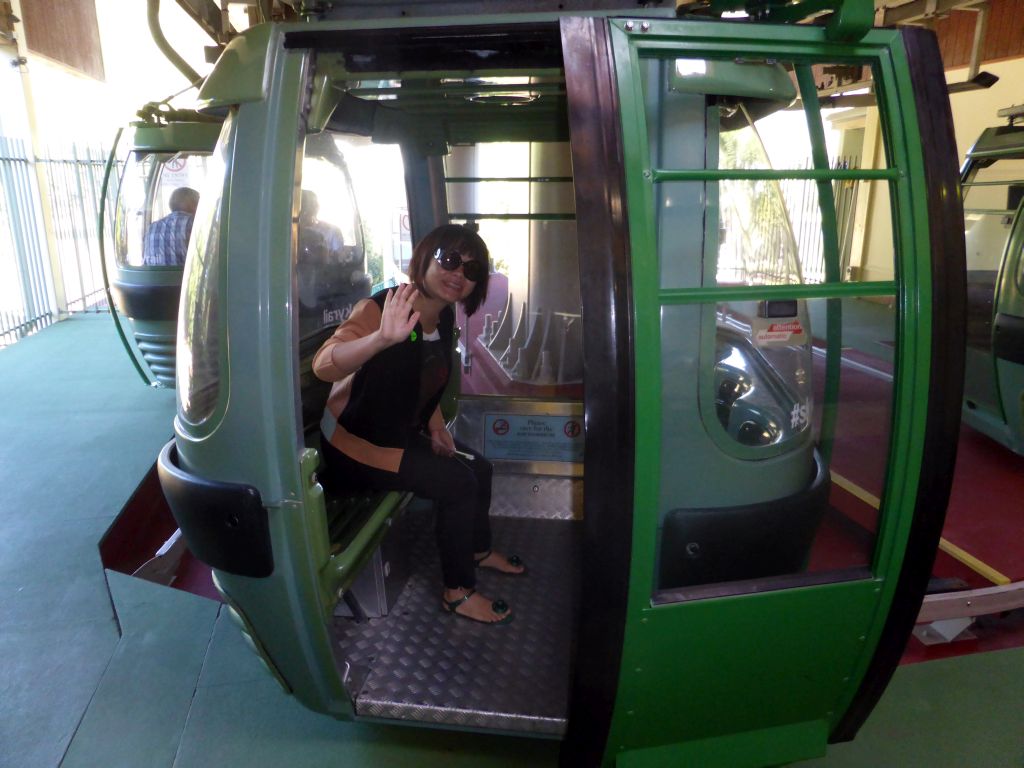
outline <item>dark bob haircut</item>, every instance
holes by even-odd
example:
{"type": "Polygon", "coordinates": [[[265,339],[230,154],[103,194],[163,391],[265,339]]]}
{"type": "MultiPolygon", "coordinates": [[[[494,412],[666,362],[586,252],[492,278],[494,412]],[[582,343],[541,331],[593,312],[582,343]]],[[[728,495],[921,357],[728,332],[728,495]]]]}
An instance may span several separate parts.
{"type": "Polygon", "coordinates": [[[424,280],[435,253],[439,248],[445,251],[454,250],[480,263],[483,268],[483,275],[470,294],[462,303],[467,316],[471,316],[486,298],[490,269],[488,248],[480,236],[468,227],[461,225],[450,224],[437,227],[429,233],[416,245],[409,266],[409,278],[423,295],[429,295],[424,286],[424,280]]]}

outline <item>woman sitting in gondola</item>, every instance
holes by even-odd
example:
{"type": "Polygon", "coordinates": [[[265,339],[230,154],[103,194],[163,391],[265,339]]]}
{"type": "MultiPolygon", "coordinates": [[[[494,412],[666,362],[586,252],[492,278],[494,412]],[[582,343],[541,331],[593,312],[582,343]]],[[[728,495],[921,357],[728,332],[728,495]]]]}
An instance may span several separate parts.
{"type": "Polygon", "coordinates": [[[489,272],[489,251],[477,233],[460,225],[444,225],[432,231],[416,246],[408,269],[412,283],[378,293],[356,305],[351,315],[315,355],[314,372],[320,378],[334,383],[322,423],[321,444],[330,472],[345,489],[403,490],[436,502],[437,534],[444,588],[442,605],[449,613],[484,623],[509,623],[514,616],[505,601],[489,599],[475,591],[477,566],[520,575],[525,568],[516,556],[508,557],[491,549],[489,517],[492,467],[482,455],[455,441],[445,425],[439,404],[450,374],[454,321],[453,303],[461,302],[469,317],[486,297],[489,272]]]}

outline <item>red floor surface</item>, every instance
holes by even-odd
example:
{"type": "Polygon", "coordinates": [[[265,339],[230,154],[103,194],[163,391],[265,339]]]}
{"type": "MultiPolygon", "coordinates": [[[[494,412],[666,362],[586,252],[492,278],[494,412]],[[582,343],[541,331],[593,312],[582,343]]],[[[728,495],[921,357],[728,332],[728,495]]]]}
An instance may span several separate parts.
{"type": "MultiPolygon", "coordinates": [[[[971,428],[963,426],[959,437],[958,454],[943,538],[1012,581],[1024,581],[1024,459],[971,428]]],[[[831,471],[871,494],[879,497],[884,480],[888,434],[892,386],[885,363],[845,349],[831,471]]],[[[974,638],[928,647],[912,636],[903,658],[904,663],[1024,646],[1024,609],[1003,616],[980,617],[971,629],[974,638]]],[[[874,521],[870,507],[834,485],[831,500],[833,509],[863,532],[861,546],[870,545],[874,521]]],[[[993,582],[944,551],[938,551],[932,573],[936,579],[958,580],[967,588],[991,587],[993,582]]],[[[856,539],[847,525],[845,535],[818,538],[812,556],[812,570],[854,548],[856,539]]],[[[814,375],[819,387],[824,378],[823,359],[816,354],[814,375]]],[[[844,530],[833,525],[833,535],[844,530]]]]}
{"type": "Polygon", "coordinates": [[[960,434],[957,462],[944,534],[946,538],[1014,581],[1024,580],[1024,459],[971,428],[964,425],[960,434]]]}
{"type": "MultiPolygon", "coordinates": [[[[943,536],[947,540],[1013,581],[1024,581],[1024,459],[969,427],[963,426],[960,433],[957,462],[943,536]]],[[[1024,646],[1024,610],[1017,610],[1003,615],[979,617],[969,631],[975,637],[927,647],[913,636],[909,641],[901,662],[910,663],[1024,646]]],[[[993,583],[944,552],[938,552],[932,575],[943,578],[960,578],[971,588],[991,587],[993,583]]]]}

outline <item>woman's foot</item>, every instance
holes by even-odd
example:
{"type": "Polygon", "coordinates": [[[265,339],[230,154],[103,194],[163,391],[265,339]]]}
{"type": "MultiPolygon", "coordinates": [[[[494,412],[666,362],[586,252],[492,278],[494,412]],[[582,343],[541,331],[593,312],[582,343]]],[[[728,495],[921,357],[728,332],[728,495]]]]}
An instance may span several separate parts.
{"type": "Polygon", "coordinates": [[[503,601],[499,600],[493,601],[472,589],[459,588],[450,590],[446,588],[443,594],[444,606],[446,610],[459,616],[483,623],[508,623],[512,617],[511,611],[503,601]]]}
{"type": "Polygon", "coordinates": [[[489,568],[502,573],[516,575],[524,573],[526,569],[525,565],[520,558],[516,555],[507,556],[499,552],[492,550],[474,554],[474,559],[477,567],[489,568]]]}

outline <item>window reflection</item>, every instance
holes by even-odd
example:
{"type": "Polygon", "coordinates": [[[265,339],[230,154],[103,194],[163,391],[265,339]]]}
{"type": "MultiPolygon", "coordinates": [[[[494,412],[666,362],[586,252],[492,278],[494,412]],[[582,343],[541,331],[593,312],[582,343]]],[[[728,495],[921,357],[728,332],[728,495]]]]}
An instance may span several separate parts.
{"type": "Polygon", "coordinates": [[[354,192],[353,182],[342,146],[329,130],[306,138],[299,195],[296,234],[296,275],[300,340],[318,337],[326,329],[332,329],[347,319],[355,303],[370,295],[371,281],[367,273],[362,223],[354,192]]]}
{"type": "Polygon", "coordinates": [[[187,423],[198,424],[212,416],[220,395],[220,344],[221,328],[219,304],[220,293],[222,197],[230,169],[229,160],[235,119],[233,112],[225,121],[214,152],[210,158],[206,183],[201,196],[190,243],[190,251],[183,278],[182,309],[178,327],[177,354],[177,385],[181,413],[187,423]]]}
{"type": "Polygon", "coordinates": [[[790,171],[798,175],[816,168],[810,125],[818,122],[824,141],[817,149],[819,159],[827,156],[829,169],[883,169],[887,163],[876,106],[861,104],[872,96],[836,96],[819,114],[806,111],[797,97],[797,68],[809,65],[816,83],[829,83],[838,92],[854,86],[862,90],[871,84],[871,68],[860,64],[798,64],[782,60],[640,59],[651,166],[663,171],[749,172],[749,178],[683,182],[658,181],[654,189],[661,287],[816,284],[826,282],[822,206],[834,207],[839,260],[834,273],[844,279],[893,279],[892,246],[873,247],[885,241],[890,243],[888,189],[853,181],[835,181],[827,185],[807,178],[756,178],[763,171],[790,171]]]}
{"type": "Polygon", "coordinates": [[[210,153],[186,152],[139,152],[131,153],[125,166],[119,187],[115,224],[115,254],[119,266],[135,267],[146,266],[183,266],[200,192],[204,185],[210,163],[210,153]]]}
{"type": "Polygon", "coordinates": [[[976,163],[963,187],[968,300],[967,341],[969,347],[986,351],[991,348],[993,304],[999,267],[1005,253],[1016,211],[1024,197],[1024,159],[1008,158],[1000,160],[976,163]]]}
{"type": "Polygon", "coordinates": [[[805,583],[866,577],[872,560],[888,463],[893,387],[891,352],[895,318],[889,304],[859,299],[815,300],[760,304],[734,302],[702,307],[693,305],[662,308],[662,459],[656,603],[779,588],[805,583]],[[701,322],[714,334],[714,344],[699,369],[691,329],[701,322]],[[690,391],[699,380],[709,403],[695,403],[690,391]],[[834,398],[833,423],[825,424],[821,405],[834,398]],[[831,324],[835,344],[827,344],[828,315],[834,311],[842,321],[831,324]],[[790,333],[788,340],[775,334],[771,345],[758,344],[759,335],[790,333]],[[695,429],[690,414],[701,411],[704,430],[695,429]],[[827,355],[839,356],[830,374],[827,355]],[[702,378],[699,372],[713,366],[713,374],[702,378]],[[802,330],[798,335],[791,319],[798,318],[802,330]]]}
{"type": "Polygon", "coordinates": [[[755,315],[749,316],[743,312],[752,308],[748,305],[720,305],[717,312],[714,377],[714,401],[717,420],[728,436],[741,445],[754,447],[776,445],[800,436],[808,429],[812,419],[810,330],[806,306],[796,301],[768,301],[754,305],[755,315]]]}
{"type": "Polygon", "coordinates": [[[583,397],[582,321],[574,194],[568,144],[557,142],[512,143],[459,146],[445,159],[449,209],[458,220],[476,227],[490,250],[492,267],[487,299],[471,318],[458,311],[458,322],[462,330],[460,345],[465,366],[461,381],[463,394],[538,397],[583,397]]]}
{"type": "Polygon", "coordinates": [[[656,603],[866,577],[872,559],[878,507],[887,467],[892,377],[869,361],[892,354],[893,314],[883,302],[836,299],[765,299],[749,286],[806,286],[849,281],[887,281],[893,278],[895,255],[888,181],[828,179],[824,166],[839,171],[886,168],[887,158],[876,106],[836,96],[825,110],[798,100],[797,75],[808,75],[825,97],[870,85],[871,66],[741,59],[675,59],[654,52],[640,61],[650,173],[661,298],[660,371],[661,456],[656,603]],[[700,289],[725,287],[750,299],[699,303],[700,289]]]}

